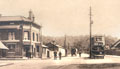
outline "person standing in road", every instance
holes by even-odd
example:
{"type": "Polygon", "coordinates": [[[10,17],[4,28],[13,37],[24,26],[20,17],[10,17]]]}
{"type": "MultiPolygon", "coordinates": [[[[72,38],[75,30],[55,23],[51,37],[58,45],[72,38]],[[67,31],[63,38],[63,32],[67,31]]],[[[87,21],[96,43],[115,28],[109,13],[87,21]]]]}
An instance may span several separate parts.
{"type": "Polygon", "coordinates": [[[58,52],[54,51],[54,60],[58,59],[57,58],[57,53],[58,52]]]}
{"type": "Polygon", "coordinates": [[[62,53],[60,51],[59,54],[59,60],[61,60],[62,53]]]}
{"type": "Polygon", "coordinates": [[[79,57],[81,57],[81,51],[79,51],[79,57]]]}

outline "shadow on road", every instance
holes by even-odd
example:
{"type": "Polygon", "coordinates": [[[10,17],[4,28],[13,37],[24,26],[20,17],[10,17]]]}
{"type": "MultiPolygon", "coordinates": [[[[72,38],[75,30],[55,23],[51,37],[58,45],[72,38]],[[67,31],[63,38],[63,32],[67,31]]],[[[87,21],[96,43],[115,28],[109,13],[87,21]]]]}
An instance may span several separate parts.
{"type": "Polygon", "coordinates": [[[73,64],[69,65],[57,66],[52,66],[44,68],[45,69],[120,69],[120,63],[105,63],[103,64],[73,64]]]}

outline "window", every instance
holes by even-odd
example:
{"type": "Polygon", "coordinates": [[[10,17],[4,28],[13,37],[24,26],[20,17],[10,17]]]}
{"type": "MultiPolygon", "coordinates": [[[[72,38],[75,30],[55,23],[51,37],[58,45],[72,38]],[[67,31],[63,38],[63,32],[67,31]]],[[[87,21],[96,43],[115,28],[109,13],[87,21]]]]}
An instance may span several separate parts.
{"type": "Polygon", "coordinates": [[[9,32],[8,35],[8,39],[11,40],[15,40],[15,32],[9,32]]]}
{"type": "Polygon", "coordinates": [[[96,38],[96,41],[102,41],[102,38],[96,38]]]}
{"type": "Polygon", "coordinates": [[[33,31],[33,42],[35,40],[35,36],[33,31]]]}
{"type": "Polygon", "coordinates": [[[9,44],[8,46],[9,50],[7,51],[11,52],[15,52],[15,44],[9,44]]]}
{"type": "Polygon", "coordinates": [[[38,42],[39,37],[38,39],[38,34],[36,34],[36,38],[38,42]]]}
{"type": "Polygon", "coordinates": [[[29,32],[28,31],[24,31],[24,40],[29,40],[29,32]]]}

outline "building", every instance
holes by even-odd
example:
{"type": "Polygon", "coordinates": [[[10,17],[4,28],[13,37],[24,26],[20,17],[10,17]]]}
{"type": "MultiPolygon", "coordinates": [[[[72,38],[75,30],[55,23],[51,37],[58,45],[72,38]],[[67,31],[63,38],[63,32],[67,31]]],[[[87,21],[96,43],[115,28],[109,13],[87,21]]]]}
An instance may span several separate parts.
{"type": "Polygon", "coordinates": [[[120,49],[120,40],[119,40],[115,42],[111,47],[111,49],[120,49]]]}
{"type": "Polygon", "coordinates": [[[5,56],[4,51],[8,50],[8,49],[0,40],[0,57],[4,57],[5,56]]]}
{"type": "Polygon", "coordinates": [[[42,56],[43,60],[45,58],[47,58],[47,53],[48,49],[47,46],[43,45],[42,46],[42,56]]]}
{"type": "Polygon", "coordinates": [[[116,41],[111,47],[110,45],[110,49],[106,50],[106,54],[111,55],[116,55],[120,56],[120,40],[116,41]]]}
{"type": "Polygon", "coordinates": [[[63,53],[62,54],[61,56],[65,56],[65,49],[61,46],[56,44],[54,40],[53,42],[50,42],[46,44],[46,45],[48,49],[47,50],[47,57],[50,58],[54,57],[54,52],[57,52],[57,56],[59,56],[59,52],[63,53]]]}
{"type": "Polygon", "coordinates": [[[30,10],[29,15],[29,17],[27,18],[23,16],[4,16],[0,15],[0,41],[10,50],[8,50],[4,52],[2,52],[6,55],[1,57],[18,57],[16,58],[20,57],[20,58],[24,57],[28,57],[28,53],[31,53],[31,57],[40,57],[41,55],[41,50],[42,46],[41,48],[40,35],[41,35],[40,32],[41,26],[34,21],[35,18],[32,12],[30,10]]]}

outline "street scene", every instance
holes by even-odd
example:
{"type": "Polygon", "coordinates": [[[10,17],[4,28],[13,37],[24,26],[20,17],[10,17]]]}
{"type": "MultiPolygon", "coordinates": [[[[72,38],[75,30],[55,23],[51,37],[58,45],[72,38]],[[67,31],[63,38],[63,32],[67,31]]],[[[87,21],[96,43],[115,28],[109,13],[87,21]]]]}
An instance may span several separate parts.
{"type": "Polygon", "coordinates": [[[70,0],[1,0],[0,3],[0,57],[0,69],[54,69],[120,69],[120,35],[119,31],[120,27],[120,16],[119,11],[120,13],[120,8],[117,6],[120,6],[120,1],[118,0],[74,0],[76,1],[70,0]]]}

